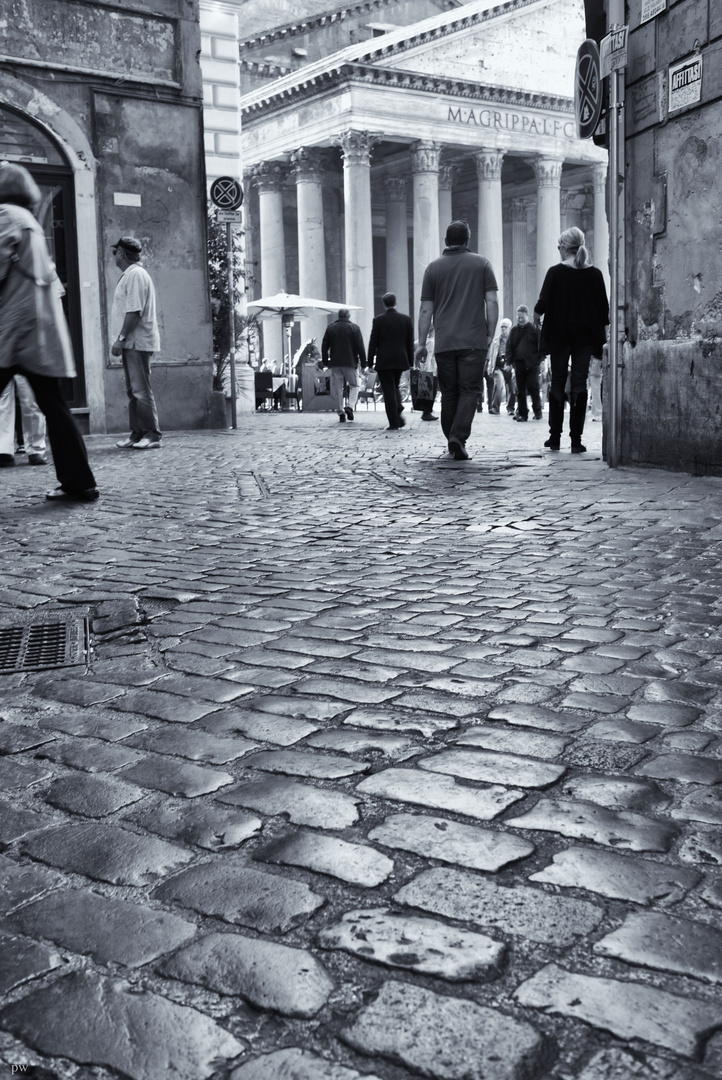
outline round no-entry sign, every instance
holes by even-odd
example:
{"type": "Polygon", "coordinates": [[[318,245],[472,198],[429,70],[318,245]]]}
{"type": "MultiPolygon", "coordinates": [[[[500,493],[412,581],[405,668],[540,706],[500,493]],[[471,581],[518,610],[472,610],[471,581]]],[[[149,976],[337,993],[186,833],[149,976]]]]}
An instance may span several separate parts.
{"type": "Polygon", "coordinates": [[[224,176],[216,179],[213,183],[210,190],[210,196],[212,201],[219,209],[228,210],[235,210],[243,203],[243,191],[240,183],[232,177],[224,176]]]}
{"type": "Polygon", "coordinates": [[[578,49],[575,77],[575,112],[578,138],[590,138],[596,129],[600,118],[602,103],[602,81],[600,75],[600,59],[599,48],[594,40],[587,38],[578,49]]]}

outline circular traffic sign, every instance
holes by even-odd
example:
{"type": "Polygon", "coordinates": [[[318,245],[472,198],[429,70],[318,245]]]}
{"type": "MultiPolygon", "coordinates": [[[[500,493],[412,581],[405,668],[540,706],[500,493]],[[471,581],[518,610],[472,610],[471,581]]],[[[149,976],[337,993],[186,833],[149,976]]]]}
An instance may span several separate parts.
{"type": "Polygon", "coordinates": [[[235,210],[243,203],[243,191],[241,185],[235,178],[224,176],[216,179],[213,183],[210,190],[210,196],[212,201],[219,209],[230,210],[235,210]]]}
{"type": "Polygon", "coordinates": [[[575,111],[578,138],[590,138],[596,129],[599,121],[602,107],[602,82],[600,74],[600,58],[598,45],[593,39],[586,39],[578,49],[575,77],[575,111]]]}

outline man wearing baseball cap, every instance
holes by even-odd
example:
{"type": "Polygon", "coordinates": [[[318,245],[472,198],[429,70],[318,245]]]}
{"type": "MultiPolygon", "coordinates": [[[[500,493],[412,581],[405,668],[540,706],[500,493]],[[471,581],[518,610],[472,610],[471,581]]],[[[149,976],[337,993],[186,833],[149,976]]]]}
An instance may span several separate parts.
{"type": "Polygon", "coordinates": [[[142,247],[140,240],[124,235],[112,247],[116,265],[122,272],[114,294],[111,316],[111,333],[114,339],[111,351],[113,355],[122,357],[129,405],[130,436],[116,443],[117,447],[141,450],[160,449],[161,443],[158,416],[150,378],[150,359],[160,346],[160,342],[156,316],[156,300],[154,286],[149,274],[139,263],[142,247]]]}

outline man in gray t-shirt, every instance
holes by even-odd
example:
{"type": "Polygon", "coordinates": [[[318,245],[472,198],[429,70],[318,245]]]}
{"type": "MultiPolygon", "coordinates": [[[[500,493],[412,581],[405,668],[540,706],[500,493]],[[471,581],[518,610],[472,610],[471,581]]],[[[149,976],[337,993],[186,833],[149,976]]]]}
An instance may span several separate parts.
{"type": "Polygon", "coordinates": [[[426,340],[433,320],[435,335],[435,357],[441,394],[441,426],[448,443],[449,452],[458,460],[468,459],[465,443],[469,437],[481,386],[488,349],[494,337],[498,316],[498,286],[494,272],[487,258],[469,251],[470,230],[466,221],[453,221],[446,231],[446,246],[442,255],[427,266],[423,279],[415,360],[419,361],[427,356],[426,340]]]}

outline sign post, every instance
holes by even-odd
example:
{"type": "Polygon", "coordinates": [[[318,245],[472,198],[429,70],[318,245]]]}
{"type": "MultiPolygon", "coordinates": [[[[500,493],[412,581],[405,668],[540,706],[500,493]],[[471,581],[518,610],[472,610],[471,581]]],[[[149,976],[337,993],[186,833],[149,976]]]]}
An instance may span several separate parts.
{"type": "Polygon", "coordinates": [[[594,40],[588,39],[583,42],[578,51],[577,56],[575,79],[575,112],[578,138],[589,138],[594,134],[599,122],[602,106],[602,82],[600,72],[600,59],[598,46],[594,40]]]}
{"type": "Polygon", "coordinates": [[[242,224],[242,212],[238,209],[243,201],[243,192],[240,182],[228,176],[217,178],[212,185],[210,191],[211,200],[217,208],[217,222],[226,223],[229,315],[230,382],[231,398],[231,422],[233,430],[237,428],[236,378],[235,353],[236,349],[235,334],[235,294],[234,271],[233,228],[235,224],[242,224]]]}
{"type": "Polygon", "coordinates": [[[620,141],[624,103],[619,100],[619,78],[627,63],[627,26],[613,26],[601,45],[602,75],[608,74],[610,79],[610,119],[609,142],[610,208],[610,330],[609,353],[610,368],[609,389],[609,412],[608,463],[610,468],[618,467],[620,458],[619,374],[620,368],[619,273],[620,223],[619,205],[620,189],[620,166],[623,162],[620,152],[620,141]]]}

